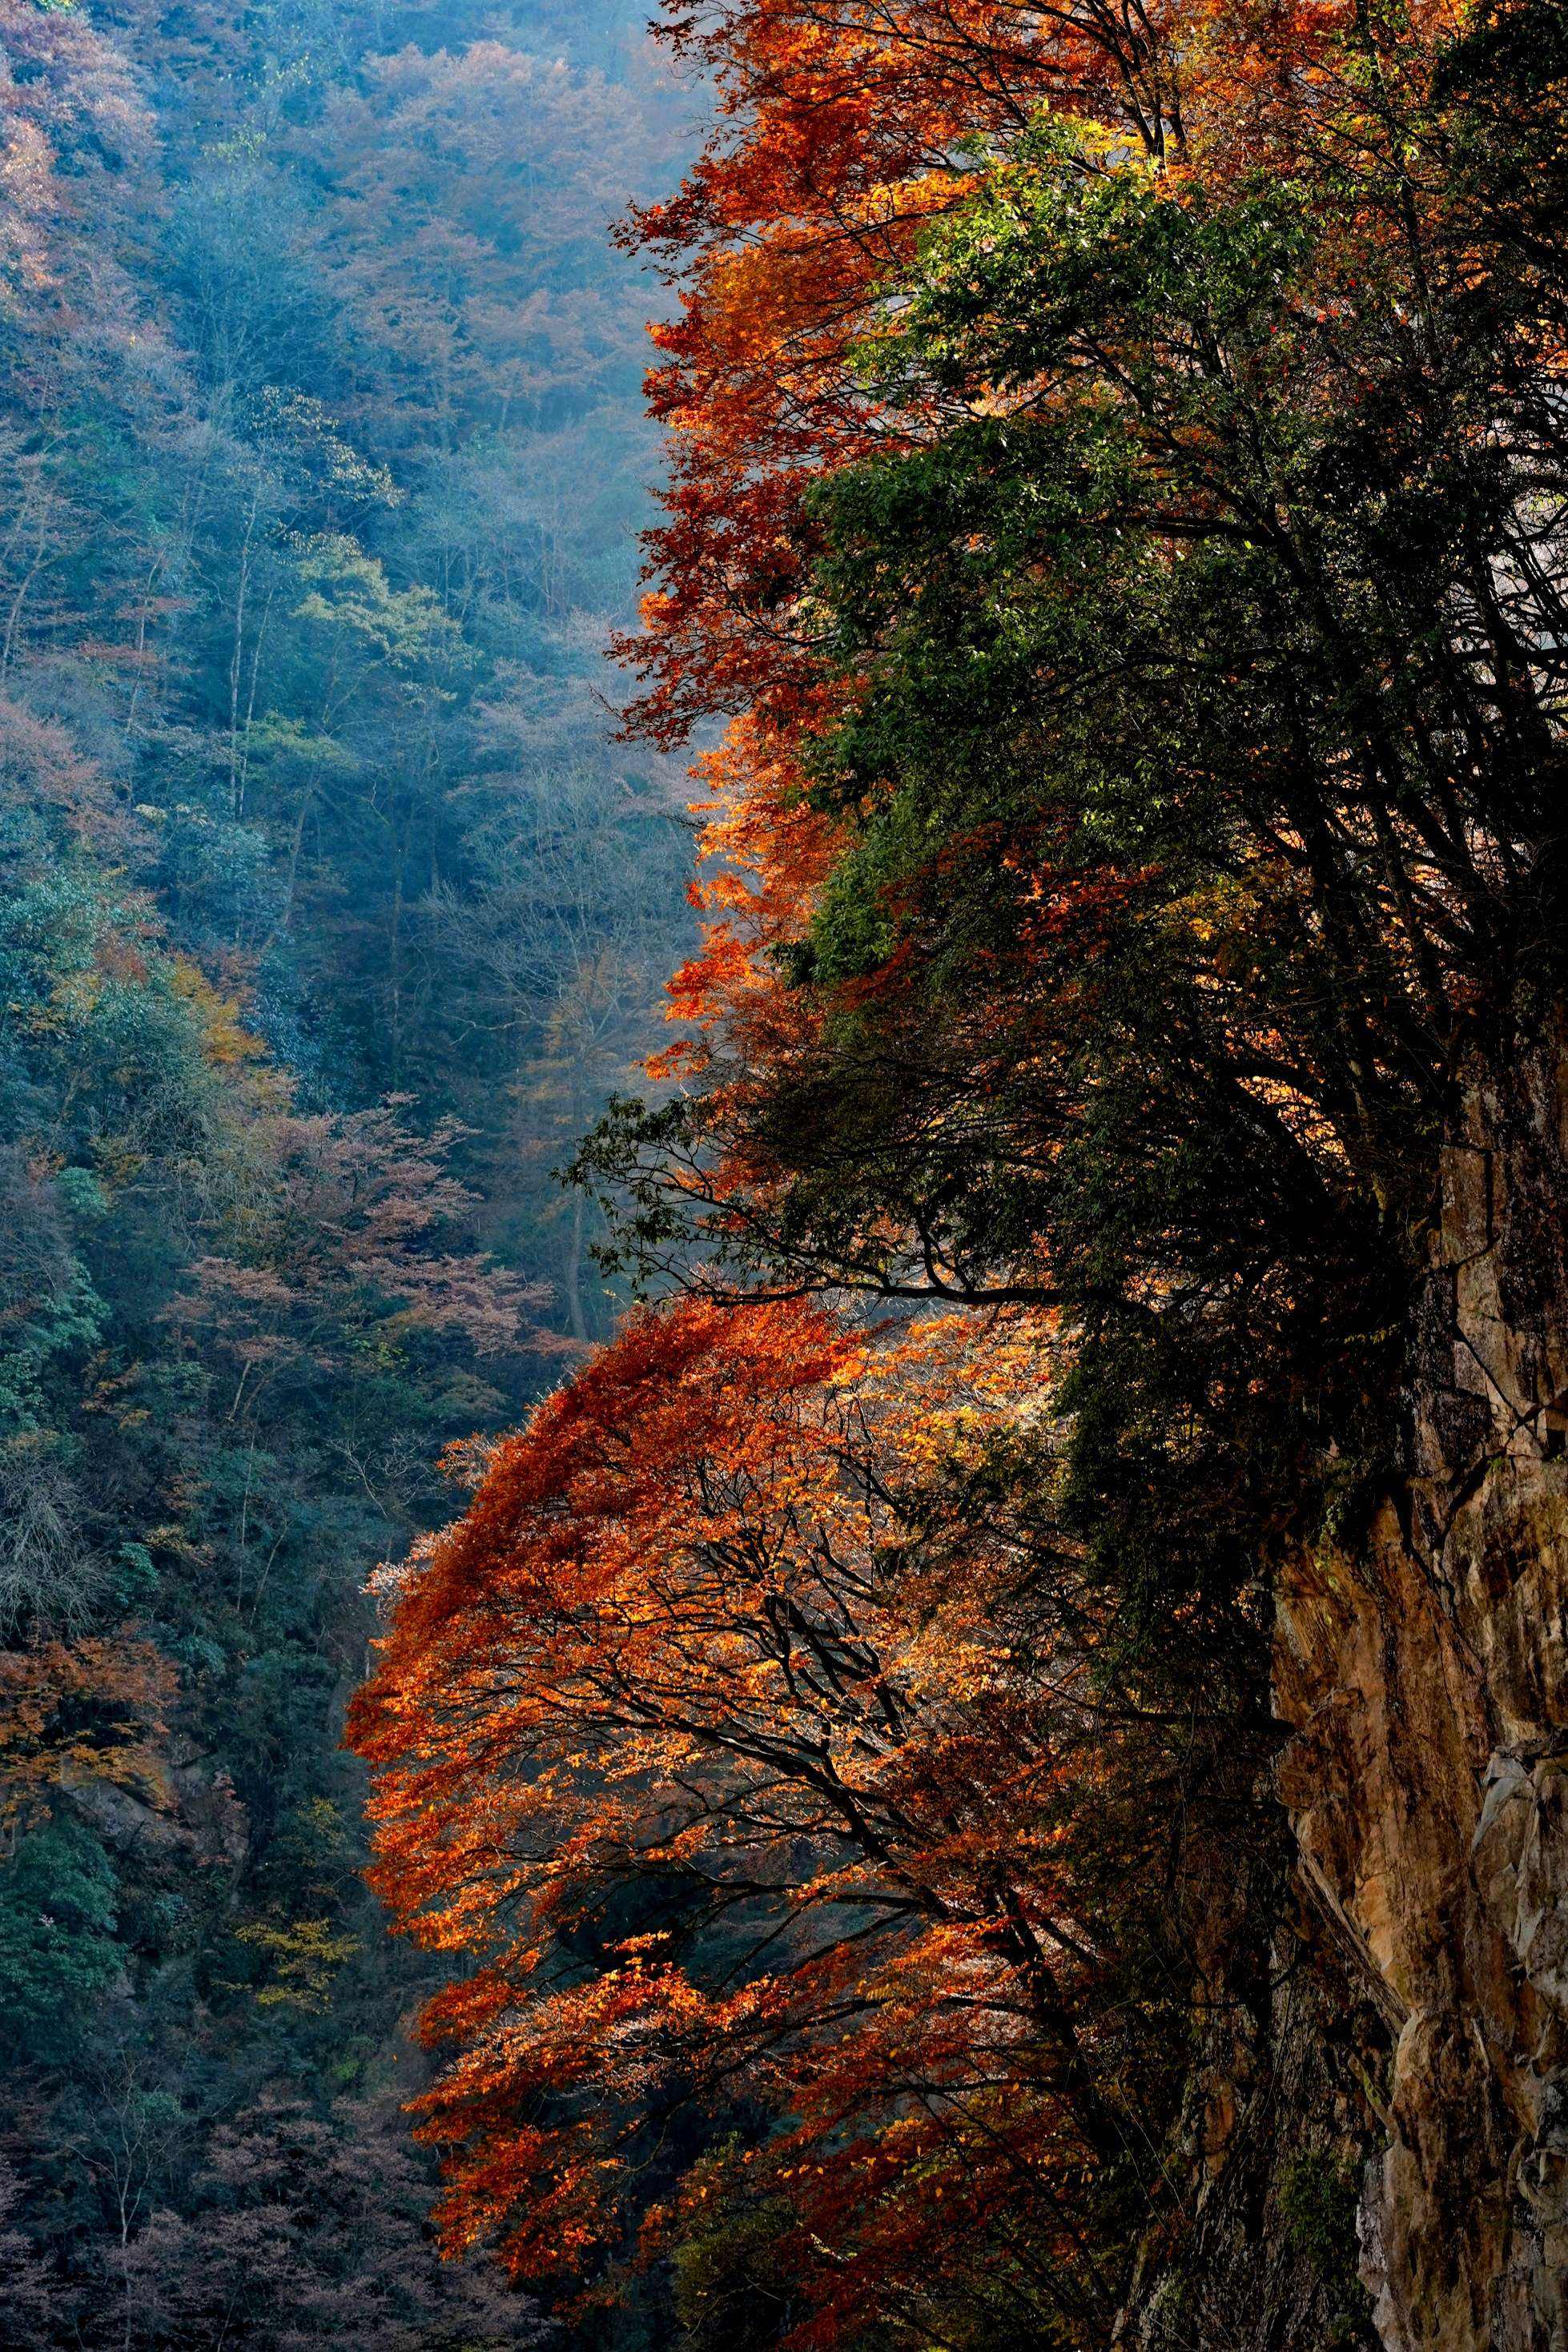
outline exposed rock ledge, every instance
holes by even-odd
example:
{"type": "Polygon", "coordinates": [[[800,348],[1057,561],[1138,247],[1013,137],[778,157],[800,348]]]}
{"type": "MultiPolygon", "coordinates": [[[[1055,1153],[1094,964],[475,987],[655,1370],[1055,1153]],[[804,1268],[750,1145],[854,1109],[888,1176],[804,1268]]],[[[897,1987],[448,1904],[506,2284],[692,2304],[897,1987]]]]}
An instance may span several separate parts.
{"type": "Polygon", "coordinates": [[[1560,1024],[1504,1072],[1471,1076],[1443,1164],[1442,1202],[1411,1385],[1412,1476],[1384,1507],[1355,1559],[1329,1554],[1293,1564],[1279,1594],[1277,1709],[1294,1735],[1280,1769],[1305,1895],[1333,1958],[1363,1984],[1394,2036],[1383,2152],[1369,2168],[1360,2211],[1363,2270],[1383,2345],[1398,2352],[1568,2352],[1568,1034],[1560,1024]]]}

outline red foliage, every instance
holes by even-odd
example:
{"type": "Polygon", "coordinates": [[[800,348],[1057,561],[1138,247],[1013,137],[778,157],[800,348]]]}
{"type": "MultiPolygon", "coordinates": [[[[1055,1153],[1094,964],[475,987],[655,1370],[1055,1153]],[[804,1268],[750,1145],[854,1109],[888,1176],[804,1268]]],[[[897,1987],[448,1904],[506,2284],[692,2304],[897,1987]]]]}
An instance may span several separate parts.
{"type": "Polygon", "coordinates": [[[1181,19],[1204,13],[1169,0],[1125,9],[1086,0],[1022,9],[993,0],[918,0],[900,7],[872,0],[715,0],[706,7],[672,9],[666,37],[679,56],[702,67],[718,90],[718,129],[678,198],[638,215],[642,241],[668,259],[683,289],[679,318],[655,331],[663,357],[649,380],[652,409],[672,432],[668,520],[651,535],[647,635],[626,647],[651,681],[636,722],[664,741],[678,739],[702,714],[761,708],[776,722],[808,713],[815,686],[808,630],[795,605],[814,544],[801,494],[821,472],[874,450],[889,430],[847,362],[875,293],[928,222],[968,188],[973,152],[1009,142],[1042,103],[1110,122],[1156,154],[1177,151],[1184,132],[1175,36],[1181,19]]]}
{"type": "MultiPolygon", "coordinates": [[[[908,2293],[907,2264],[953,2263],[952,2211],[1000,2212],[1024,2176],[1082,2184],[1108,2147],[1107,2094],[1068,2013],[1110,1961],[1062,1798],[1101,1774],[1089,1697],[1072,1660],[1030,1654],[1016,1617],[1016,1556],[1000,1532],[921,1544],[915,1499],[942,1461],[970,1458],[1037,1392],[1049,1338],[1039,1329],[929,1326],[873,1348],[814,1307],[686,1304],[640,1316],[496,1454],[470,1511],[408,1576],[377,1676],[357,1704],[352,1736],[378,1769],[376,1885],[408,1931],[480,1964],[429,2006],[424,2030],[460,2053],[422,2105],[425,2132],[448,2150],[445,2228],[454,2247],[493,2235],[520,2276],[578,2277],[624,2225],[623,2201],[649,2119],[711,2110],[742,2089],[790,2119],[753,2163],[796,2214],[801,2246],[830,2242],[819,2306],[798,2340],[831,2342],[842,2302],[908,2293]],[[626,1892],[654,1886],[664,1899],[633,1933],[613,1924],[626,1892]]],[[[1037,2253],[1071,2266],[1067,2239],[1037,2253]]]]}

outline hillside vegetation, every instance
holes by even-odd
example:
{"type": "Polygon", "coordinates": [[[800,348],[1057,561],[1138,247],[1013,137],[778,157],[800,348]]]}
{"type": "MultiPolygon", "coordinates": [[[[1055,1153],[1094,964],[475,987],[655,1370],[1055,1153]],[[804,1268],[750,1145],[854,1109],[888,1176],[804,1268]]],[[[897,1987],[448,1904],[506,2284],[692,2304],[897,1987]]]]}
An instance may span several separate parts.
{"type": "Polygon", "coordinates": [[[599,7],[8,4],[0,8],[0,2334],[7,2347],[482,2348],[531,2340],[531,2307],[490,2276],[442,2271],[426,2227],[432,2176],[400,2116],[418,2061],[397,2030],[430,1973],[392,1949],[363,1884],[359,1773],[338,1743],[376,1618],[366,1580],[452,1507],[442,1450],[510,1423],[607,1322],[587,1218],[549,1173],[636,1057],[658,978],[682,938],[685,844],[664,763],[609,748],[602,644],[634,611],[637,529],[658,456],[637,398],[652,289],[609,244],[612,219],[674,171],[684,102],[647,53],[636,10],[599,7]]]}

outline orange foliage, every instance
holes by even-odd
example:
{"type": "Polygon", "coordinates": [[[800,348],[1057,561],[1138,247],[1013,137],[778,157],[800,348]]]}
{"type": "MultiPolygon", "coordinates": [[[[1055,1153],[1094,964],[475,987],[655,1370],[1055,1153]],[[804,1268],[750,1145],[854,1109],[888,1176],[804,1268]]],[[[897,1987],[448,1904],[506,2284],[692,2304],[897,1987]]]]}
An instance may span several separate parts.
{"type": "Polygon", "coordinates": [[[752,719],[736,721],[721,750],[708,757],[695,772],[710,795],[691,806],[704,820],[698,853],[710,871],[691,891],[692,903],[701,919],[701,950],[679,968],[669,983],[668,1014],[686,1034],[650,1064],[650,1075],[661,1078],[700,1075],[711,1069],[712,1050],[704,1034],[721,1030],[725,1046],[755,1066],[772,1059],[777,1024],[798,1026],[805,1010],[781,989],[768,958],[796,937],[832,866],[836,845],[832,825],[806,804],[793,766],[752,719]]]}
{"type": "Polygon", "coordinates": [[[148,1644],[119,1636],[69,1641],[52,1641],[0,1654],[0,1828],[9,1838],[47,1807],[47,1791],[58,1789],[80,1791],[97,1783],[127,1789],[157,1804],[166,1794],[158,1743],[164,1727],[160,1717],[173,1692],[173,1673],[148,1644]]]}
{"type": "MultiPolygon", "coordinates": [[[[448,2150],[445,2228],[454,2247],[493,2236],[519,2275],[580,2277],[587,2251],[611,2243],[645,2119],[710,2108],[742,2087],[790,2120],[753,2162],[794,2210],[802,2248],[830,2242],[819,2306],[798,2340],[828,2342],[843,2299],[898,2294],[910,2254],[941,2266],[956,2214],[1002,2210],[1024,2177],[1081,2183],[1112,2141],[1102,2075],[1068,2016],[1110,1963],[1070,1820],[1106,1769],[1080,1666],[1040,1654],[1022,1627],[1016,1547],[995,1528],[944,1538],[921,1520],[929,1482],[1037,1410],[1051,1340],[1040,1326],[932,1322],[871,1343],[814,1307],[687,1303],[641,1315],[497,1454],[469,1512],[408,1575],[377,1677],[358,1703],[352,1736],[378,1769],[376,1885],[408,1931],[481,1964],[429,2006],[424,2030],[460,2053],[422,2105],[424,2132],[448,2150]],[[614,1925],[628,1889],[660,1892],[633,1931],[614,1925]]],[[[1109,1793],[1098,1834],[1115,1845],[1109,1793]]]]}

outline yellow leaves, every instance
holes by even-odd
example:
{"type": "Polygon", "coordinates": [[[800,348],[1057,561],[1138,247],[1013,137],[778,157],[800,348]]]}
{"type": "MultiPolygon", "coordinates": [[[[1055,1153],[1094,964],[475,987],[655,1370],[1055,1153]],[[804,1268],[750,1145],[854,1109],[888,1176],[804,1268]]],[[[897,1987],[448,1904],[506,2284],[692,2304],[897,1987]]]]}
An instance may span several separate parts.
{"type": "Polygon", "coordinates": [[[147,1163],[147,1156],[124,1138],[107,1135],[95,1139],[92,1152],[95,1172],[108,1192],[119,1192],[136,1181],[147,1163]]]}
{"type": "Polygon", "coordinates": [[[331,1988],[342,1969],[361,1948],[361,1938],[333,1927],[329,1918],[304,1919],[279,1926],[254,1922],[237,1930],[237,1940],[264,1952],[272,1965],[272,1979],[256,1994],[258,2007],[289,2009],[307,2015],[324,2014],[331,2006],[331,1988]]]}
{"type": "Polygon", "coordinates": [[[170,987],[176,999],[187,1007],[198,1025],[204,1058],[215,1068],[225,1070],[247,1069],[265,1062],[267,1050],[260,1039],[241,1025],[239,996],[221,992],[189,957],[175,954],[170,961],[170,987]]]}

